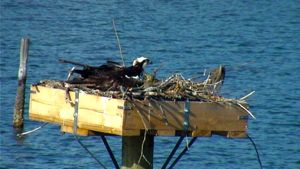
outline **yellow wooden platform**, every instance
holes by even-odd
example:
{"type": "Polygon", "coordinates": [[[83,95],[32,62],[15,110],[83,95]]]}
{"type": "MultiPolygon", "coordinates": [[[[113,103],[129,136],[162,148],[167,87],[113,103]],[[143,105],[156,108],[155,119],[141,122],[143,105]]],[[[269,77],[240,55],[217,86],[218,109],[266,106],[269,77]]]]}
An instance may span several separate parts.
{"type": "MultiPolygon", "coordinates": [[[[133,101],[97,96],[80,92],[79,97],[78,122],[78,134],[85,136],[95,134],[101,134],[127,136],[135,136],[139,135],[146,129],[155,135],[164,136],[173,136],[183,134],[184,108],[184,102],[180,101],[157,101],[153,100],[137,101],[133,101]]],[[[242,138],[247,136],[247,120],[248,114],[244,109],[237,105],[229,102],[202,102],[190,101],[190,108],[191,111],[189,116],[190,124],[188,131],[188,136],[210,136],[213,134],[218,134],[233,138],[242,138]]],[[[61,131],[72,133],[74,108],[75,93],[71,91],[70,94],[71,98],[71,102],[66,102],[65,97],[65,90],[45,87],[39,86],[31,86],[29,118],[33,120],[54,123],[61,126],[61,131]]]]}

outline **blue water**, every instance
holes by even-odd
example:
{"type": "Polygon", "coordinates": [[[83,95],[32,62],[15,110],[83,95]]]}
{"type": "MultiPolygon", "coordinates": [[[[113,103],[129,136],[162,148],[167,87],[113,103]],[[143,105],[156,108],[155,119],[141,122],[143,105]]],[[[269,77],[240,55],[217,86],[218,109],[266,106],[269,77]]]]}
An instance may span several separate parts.
{"type": "MultiPolygon", "coordinates": [[[[239,98],[253,90],[257,92],[248,100],[257,119],[249,121],[249,133],[255,141],[259,150],[264,168],[277,169],[300,169],[300,84],[300,1],[224,1],[153,1],[149,2],[129,1],[55,1],[21,0],[15,1],[1,0],[0,46],[1,94],[0,137],[1,141],[0,168],[101,168],[79,145],[70,134],[60,135],[58,126],[50,125],[22,140],[16,140],[12,126],[12,116],[17,84],[20,39],[26,35],[31,41],[29,54],[27,86],[42,79],[65,79],[68,66],[58,64],[58,58],[70,59],[94,65],[99,65],[109,58],[120,61],[119,53],[112,26],[112,18],[115,20],[127,65],[137,56],[144,55],[150,58],[154,63],[148,70],[162,66],[158,73],[161,78],[176,72],[180,72],[189,77],[201,74],[205,70],[221,64],[226,66],[226,78],[222,91],[225,97],[239,98]]],[[[259,168],[252,145],[247,139],[228,139],[218,136],[207,138],[199,138],[187,154],[178,164],[177,168],[250,169],[259,168]]],[[[159,168],[175,143],[174,138],[168,137],[155,138],[155,147],[154,168],[159,168]]],[[[83,142],[109,167],[113,166],[100,139],[96,137],[82,137],[83,142]]],[[[120,163],[121,137],[108,137],[109,141],[120,163]]],[[[28,107],[26,103],[25,130],[29,130],[42,124],[28,119],[28,107]]],[[[28,101],[28,89],[26,98],[28,101]]]]}

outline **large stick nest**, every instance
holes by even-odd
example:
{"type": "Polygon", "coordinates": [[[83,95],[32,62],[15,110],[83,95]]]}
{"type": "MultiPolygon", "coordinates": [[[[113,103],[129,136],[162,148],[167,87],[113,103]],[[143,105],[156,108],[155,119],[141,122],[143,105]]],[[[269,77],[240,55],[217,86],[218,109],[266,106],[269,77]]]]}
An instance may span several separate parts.
{"type": "Polygon", "coordinates": [[[132,97],[138,99],[153,98],[161,100],[185,100],[187,99],[201,101],[216,101],[225,100],[219,96],[221,86],[223,83],[225,76],[225,69],[223,66],[219,66],[219,67],[212,70],[204,81],[193,81],[192,79],[188,79],[184,78],[181,74],[174,74],[164,80],[160,80],[156,79],[155,74],[144,74],[143,80],[136,79],[132,78],[128,78],[122,79],[122,83],[114,84],[114,81],[106,81],[102,79],[93,78],[85,79],[81,77],[76,77],[71,80],[64,81],[52,80],[44,80],[39,83],[39,85],[55,88],[70,90],[77,88],[87,93],[92,94],[109,97],[116,98],[120,98],[124,99],[132,97]]]}

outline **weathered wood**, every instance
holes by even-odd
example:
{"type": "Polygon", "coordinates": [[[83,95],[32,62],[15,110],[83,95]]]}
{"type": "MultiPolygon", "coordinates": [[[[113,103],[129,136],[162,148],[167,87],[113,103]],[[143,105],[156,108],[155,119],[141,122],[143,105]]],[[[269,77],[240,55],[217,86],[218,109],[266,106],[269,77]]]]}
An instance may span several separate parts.
{"type": "Polygon", "coordinates": [[[142,136],[128,136],[122,137],[122,169],[152,169],[153,167],[153,158],[154,140],[154,136],[150,135],[146,135],[145,140],[143,145],[144,135],[140,135],[142,136]],[[143,151],[142,153],[140,152],[143,151]]]}
{"type": "MultiPolygon", "coordinates": [[[[110,135],[133,136],[139,136],[141,131],[145,130],[145,126],[150,131],[149,135],[170,136],[178,136],[184,133],[183,129],[184,115],[184,102],[180,101],[176,102],[170,101],[141,101],[137,100],[133,102],[127,100],[108,98],[80,92],[79,112],[78,121],[78,128],[84,129],[90,131],[109,134],[110,135]]],[[[190,126],[187,135],[195,137],[204,136],[210,136],[213,134],[217,134],[233,138],[238,137],[246,138],[247,128],[247,119],[248,115],[246,111],[237,105],[229,102],[202,102],[190,101],[190,126]]],[[[31,87],[29,119],[54,123],[64,126],[73,127],[74,101],[75,96],[73,91],[70,92],[71,103],[65,100],[65,91],[61,89],[56,89],[37,85],[31,87]]],[[[71,131],[66,129],[66,132],[71,131]]]]}
{"type": "MultiPolygon", "coordinates": [[[[194,102],[190,102],[191,113],[190,114],[190,124],[189,131],[200,131],[198,132],[194,132],[194,135],[203,131],[246,131],[247,120],[240,120],[240,116],[248,116],[247,112],[237,105],[229,103],[223,102],[196,102],[192,101],[194,102]]],[[[184,106],[184,102],[162,101],[157,102],[152,102],[150,106],[141,102],[129,103],[134,104],[138,111],[133,110],[129,111],[125,114],[125,122],[123,127],[126,129],[135,129],[139,128],[144,129],[144,125],[141,120],[135,120],[138,119],[143,119],[149,129],[164,130],[183,130],[184,112],[183,113],[184,106]],[[163,113],[168,122],[166,125],[164,122],[163,113]],[[164,112],[161,112],[159,105],[163,108],[164,112]]]]}
{"type": "Polygon", "coordinates": [[[15,104],[14,110],[13,123],[13,127],[18,128],[22,128],[23,126],[23,121],[25,93],[26,80],[27,72],[27,65],[28,55],[29,43],[29,39],[27,38],[23,38],[21,39],[20,56],[20,62],[18,76],[18,85],[15,104]]]}
{"type": "MultiPolygon", "coordinates": [[[[77,133],[74,134],[76,134],[82,136],[88,136],[89,135],[89,131],[85,129],[77,128],[77,133]]],[[[61,126],[61,132],[72,133],[74,133],[73,129],[73,127],[67,126],[61,126]]]]}

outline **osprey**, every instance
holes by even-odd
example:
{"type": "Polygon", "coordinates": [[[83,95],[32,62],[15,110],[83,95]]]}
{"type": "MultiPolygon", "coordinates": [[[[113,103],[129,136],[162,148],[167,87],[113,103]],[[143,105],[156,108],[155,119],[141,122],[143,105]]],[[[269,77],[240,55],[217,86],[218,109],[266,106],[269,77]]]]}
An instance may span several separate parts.
{"type": "Polygon", "coordinates": [[[116,62],[111,61],[107,61],[107,63],[100,66],[90,66],[88,65],[65,60],[60,60],[61,63],[68,63],[79,66],[83,67],[83,69],[77,69],[73,68],[69,73],[67,82],[74,84],[85,84],[90,83],[95,84],[103,88],[112,87],[116,87],[120,85],[127,87],[131,87],[135,86],[136,80],[132,79],[138,77],[138,78],[142,77],[145,67],[152,62],[147,58],[142,56],[137,58],[133,61],[132,66],[125,67],[116,62]],[[70,76],[74,73],[78,74],[82,77],[80,79],[76,79],[70,80],[70,76]]]}
{"type": "Polygon", "coordinates": [[[137,77],[135,76],[141,77],[142,73],[143,75],[144,69],[148,64],[151,64],[151,62],[148,58],[141,56],[143,57],[140,57],[134,60],[132,66],[126,68],[125,66],[124,71],[125,76],[130,77],[137,77]]]}

